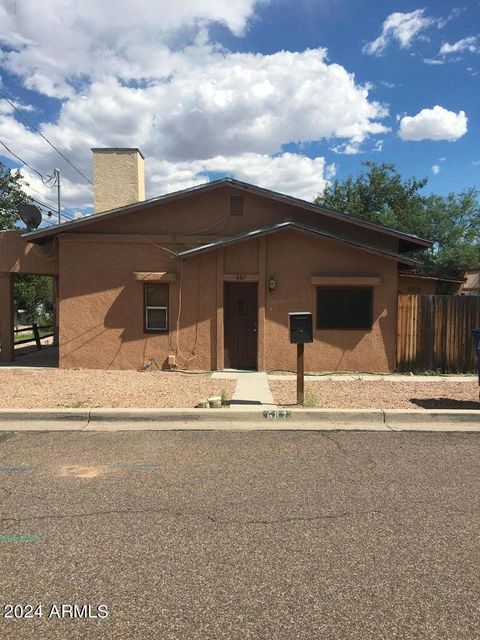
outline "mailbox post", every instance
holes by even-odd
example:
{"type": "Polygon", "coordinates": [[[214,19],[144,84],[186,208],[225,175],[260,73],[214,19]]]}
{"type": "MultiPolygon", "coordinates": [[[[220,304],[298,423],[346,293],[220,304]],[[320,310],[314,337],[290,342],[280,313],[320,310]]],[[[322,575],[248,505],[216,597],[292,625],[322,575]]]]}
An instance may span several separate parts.
{"type": "Polygon", "coordinates": [[[289,324],[290,342],[297,345],[297,404],[304,405],[304,344],[313,342],[313,333],[312,314],[309,312],[293,312],[289,314],[289,324]]]}

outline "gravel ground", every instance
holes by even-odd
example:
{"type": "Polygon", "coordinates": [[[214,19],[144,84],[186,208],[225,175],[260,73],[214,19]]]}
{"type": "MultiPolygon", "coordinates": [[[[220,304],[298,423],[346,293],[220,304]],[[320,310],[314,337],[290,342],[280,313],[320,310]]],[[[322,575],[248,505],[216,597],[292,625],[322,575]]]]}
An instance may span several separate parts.
{"type": "Polygon", "coordinates": [[[219,395],[224,391],[229,400],[235,387],[235,380],[214,380],[207,374],[190,374],[157,372],[74,370],[45,369],[41,370],[0,370],[0,408],[9,408],[105,407],[112,408],[118,407],[133,408],[139,407],[158,408],[191,407],[211,396],[219,395]]]}
{"type": "MultiPolygon", "coordinates": [[[[390,408],[421,409],[480,409],[479,394],[479,388],[477,382],[418,382],[368,381],[306,381],[306,405],[327,408],[376,408],[385,409],[390,408]]],[[[280,405],[294,405],[296,401],[296,380],[286,380],[284,381],[269,381],[270,387],[276,403],[280,405]]]]}

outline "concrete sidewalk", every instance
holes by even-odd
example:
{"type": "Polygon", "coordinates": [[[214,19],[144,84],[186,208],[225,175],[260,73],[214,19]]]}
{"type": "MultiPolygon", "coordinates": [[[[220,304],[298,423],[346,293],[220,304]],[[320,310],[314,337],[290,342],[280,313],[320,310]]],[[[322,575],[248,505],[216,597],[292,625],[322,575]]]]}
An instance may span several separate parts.
{"type": "Polygon", "coordinates": [[[272,430],[289,431],[307,430],[320,431],[343,430],[380,431],[457,431],[480,432],[480,412],[472,410],[363,410],[337,409],[325,410],[293,408],[289,410],[274,409],[254,410],[250,406],[249,410],[212,409],[100,409],[0,410],[0,431],[55,431],[60,430],[79,431],[168,430],[272,430]]]}
{"type": "MultiPolygon", "coordinates": [[[[267,374],[264,372],[237,372],[236,377],[237,382],[235,390],[230,401],[230,409],[237,410],[246,411],[250,410],[256,406],[265,409],[275,409],[276,407],[268,382],[267,374]]],[[[213,374],[212,378],[219,377],[213,374]]]]}
{"type": "MultiPolygon", "coordinates": [[[[434,383],[443,382],[447,383],[454,382],[475,382],[479,379],[477,375],[463,374],[426,375],[392,374],[333,374],[329,373],[325,374],[310,374],[306,373],[305,378],[309,381],[342,381],[346,382],[355,381],[379,381],[410,382],[414,383],[423,382],[429,382],[434,383]]],[[[290,373],[281,374],[279,373],[272,373],[268,375],[268,380],[295,380],[297,375],[290,373]]]]}

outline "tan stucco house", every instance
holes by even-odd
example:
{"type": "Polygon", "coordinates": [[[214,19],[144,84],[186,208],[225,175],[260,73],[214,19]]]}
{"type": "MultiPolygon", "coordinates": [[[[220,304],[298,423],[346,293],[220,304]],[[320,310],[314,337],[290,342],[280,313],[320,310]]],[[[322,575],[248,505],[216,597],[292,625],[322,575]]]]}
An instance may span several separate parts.
{"type": "Polygon", "coordinates": [[[136,369],[152,358],[160,366],[207,370],[229,368],[269,370],[295,368],[296,349],[288,340],[288,312],[312,311],[315,341],[305,347],[306,370],[387,371],[395,369],[397,297],[399,273],[420,266],[411,253],[432,245],[429,241],[316,206],[311,203],[228,178],[144,201],[143,155],[136,149],[94,149],[94,177],[95,215],[33,232],[3,232],[0,237],[0,335],[3,360],[13,357],[11,284],[14,272],[44,273],[56,276],[60,367],[136,369]]]}

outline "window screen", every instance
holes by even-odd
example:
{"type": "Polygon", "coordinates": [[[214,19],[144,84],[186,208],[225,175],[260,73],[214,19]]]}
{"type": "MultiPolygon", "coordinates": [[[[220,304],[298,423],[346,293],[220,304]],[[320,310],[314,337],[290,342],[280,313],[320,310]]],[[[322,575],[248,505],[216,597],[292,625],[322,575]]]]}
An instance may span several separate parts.
{"type": "Polygon", "coordinates": [[[230,198],[230,215],[243,215],[244,211],[244,200],[242,195],[231,195],[230,198]]]}
{"type": "Polygon", "coordinates": [[[317,287],[317,329],[371,329],[373,320],[373,289],[366,287],[317,287]]]}
{"type": "Polygon", "coordinates": [[[168,312],[169,288],[168,284],[144,284],[145,327],[145,331],[168,331],[168,312]]]}

